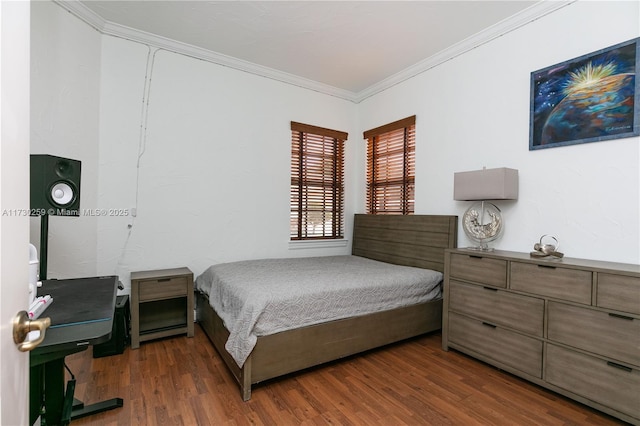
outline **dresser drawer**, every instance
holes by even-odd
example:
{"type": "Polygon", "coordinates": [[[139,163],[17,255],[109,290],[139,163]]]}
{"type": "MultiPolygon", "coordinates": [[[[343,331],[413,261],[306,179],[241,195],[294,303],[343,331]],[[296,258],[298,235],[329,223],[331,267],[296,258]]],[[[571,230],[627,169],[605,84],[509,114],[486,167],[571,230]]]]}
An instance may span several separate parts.
{"type": "Polygon", "coordinates": [[[450,342],[464,347],[495,361],[509,366],[537,378],[541,378],[542,362],[542,341],[529,337],[452,312],[449,312],[448,337],[450,342]]]}
{"type": "Polygon", "coordinates": [[[640,278],[628,276],[598,273],[597,294],[597,306],[620,311],[628,312],[640,315],[640,278]]]}
{"type": "Polygon", "coordinates": [[[511,262],[510,288],[515,290],[587,304],[591,304],[592,284],[592,271],[577,270],[546,265],[540,265],[516,262],[511,262]]]}
{"type": "Polygon", "coordinates": [[[507,262],[504,260],[489,258],[473,255],[451,254],[450,275],[453,277],[498,287],[506,288],[506,282],[507,262]]]}
{"type": "Polygon", "coordinates": [[[140,302],[155,300],[159,300],[187,295],[187,277],[175,277],[173,278],[161,279],[141,281],[139,284],[139,298],[140,302]]]}
{"type": "Polygon", "coordinates": [[[485,287],[463,283],[455,280],[450,280],[449,295],[449,308],[454,311],[465,313],[496,325],[501,325],[516,329],[532,335],[543,337],[544,300],[508,292],[491,287],[485,287]]]}
{"type": "Polygon", "coordinates": [[[620,368],[613,364],[595,357],[576,352],[550,344],[546,347],[545,381],[561,388],[607,406],[636,418],[640,420],[640,370],[634,369],[620,368]]]}
{"type": "Polygon", "coordinates": [[[640,319],[634,319],[630,317],[622,317],[602,311],[554,302],[550,302],[548,306],[548,339],[559,342],[604,356],[635,365],[640,366],[640,319]]]}

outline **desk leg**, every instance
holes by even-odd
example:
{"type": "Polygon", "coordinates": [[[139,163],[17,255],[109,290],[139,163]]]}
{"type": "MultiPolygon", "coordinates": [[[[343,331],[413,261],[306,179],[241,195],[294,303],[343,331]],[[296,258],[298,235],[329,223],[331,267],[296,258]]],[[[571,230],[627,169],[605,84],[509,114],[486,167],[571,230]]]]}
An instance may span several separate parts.
{"type": "Polygon", "coordinates": [[[61,424],[64,399],[64,358],[52,360],[44,364],[44,404],[45,410],[43,417],[47,425],[57,425],[61,424]]]}
{"type": "MultiPolygon", "coordinates": [[[[69,380],[66,392],[64,388],[65,376],[64,358],[54,360],[51,360],[42,366],[44,370],[44,413],[42,416],[48,426],[59,425],[66,425],[71,420],[122,407],[124,401],[120,398],[115,398],[86,406],[81,402],[73,398],[75,387],[75,380],[69,380]]],[[[34,370],[41,371],[37,366],[32,372],[33,375],[34,370]]],[[[34,384],[34,380],[30,383],[34,384]]]]}
{"type": "Polygon", "coordinates": [[[43,365],[30,367],[30,386],[29,390],[30,396],[29,425],[33,425],[41,414],[44,387],[43,386],[43,365]]]}
{"type": "Polygon", "coordinates": [[[84,417],[113,409],[123,407],[123,399],[119,398],[114,398],[86,406],[82,403],[80,403],[81,407],[74,408],[71,414],[71,420],[72,420],[84,417]]]}

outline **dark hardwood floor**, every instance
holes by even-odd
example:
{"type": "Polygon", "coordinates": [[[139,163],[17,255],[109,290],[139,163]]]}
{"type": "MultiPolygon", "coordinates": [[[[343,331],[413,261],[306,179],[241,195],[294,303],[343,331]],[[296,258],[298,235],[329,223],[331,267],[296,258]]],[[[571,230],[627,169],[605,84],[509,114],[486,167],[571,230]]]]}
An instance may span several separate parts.
{"type": "Polygon", "coordinates": [[[124,354],[94,359],[91,349],[68,357],[67,364],[77,379],[76,397],[88,404],[119,396],[124,399],[125,407],[73,421],[72,425],[335,425],[608,425],[624,424],[615,419],[489,366],[455,351],[442,351],[440,333],[424,336],[254,386],[251,401],[243,402],[236,384],[202,330],[196,325],[195,338],[177,337],[143,343],[138,350],[125,349],[124,354]]]}

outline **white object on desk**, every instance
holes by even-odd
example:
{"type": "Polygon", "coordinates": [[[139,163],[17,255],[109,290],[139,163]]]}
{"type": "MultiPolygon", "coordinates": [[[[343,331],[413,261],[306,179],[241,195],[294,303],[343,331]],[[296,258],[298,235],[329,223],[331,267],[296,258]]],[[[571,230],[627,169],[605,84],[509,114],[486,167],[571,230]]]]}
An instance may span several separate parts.
{"type": "Polygon", "coordinates": [[[29,319],[32,320],[37,319],[53,301],[53,298],[49,295],[37,297],[31,305],[28,312],[29,319]]]}
{"type": "Polygon", "coordinates": [[[38,272],[39,262],[36,248],[33,244],[29,244],[29,299],[29,303],[32,304],[36,297],[37,292],[38,272]]]}
{"type": "MultiPolygon", "coordinates": [[[[30,306],[28,312],[29,319],[32,320],[37,319],[46,309],[53,301],[53,299],[49,294],[44,296],[40,296],[35,299],[30,306]]],[[[40,330],[29,331],[27,339],[31,341],[38,339],[40,335],[40,330]]]]}

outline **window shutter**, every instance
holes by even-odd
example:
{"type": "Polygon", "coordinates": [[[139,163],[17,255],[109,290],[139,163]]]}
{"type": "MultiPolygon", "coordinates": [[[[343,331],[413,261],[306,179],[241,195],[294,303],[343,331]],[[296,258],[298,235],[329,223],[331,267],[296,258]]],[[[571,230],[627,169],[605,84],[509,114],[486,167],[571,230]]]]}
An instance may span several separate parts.
{"type": "Polygon", "coordinates": [[[291,122],[291,195],[290,236],[292,240],[329,239],[343,238],[344,232],[344,158],[344,142],[347,138],[347,133],[299,123],[291,122]]]}
{"type": "Polygon", "coordinates": [[[364,132],[364,137],[368,140],[367,149],[367,210],[369,214],[400,214],[405,215],[414,213],[415,188],[415,115],[402,120],[364,132]]]}

